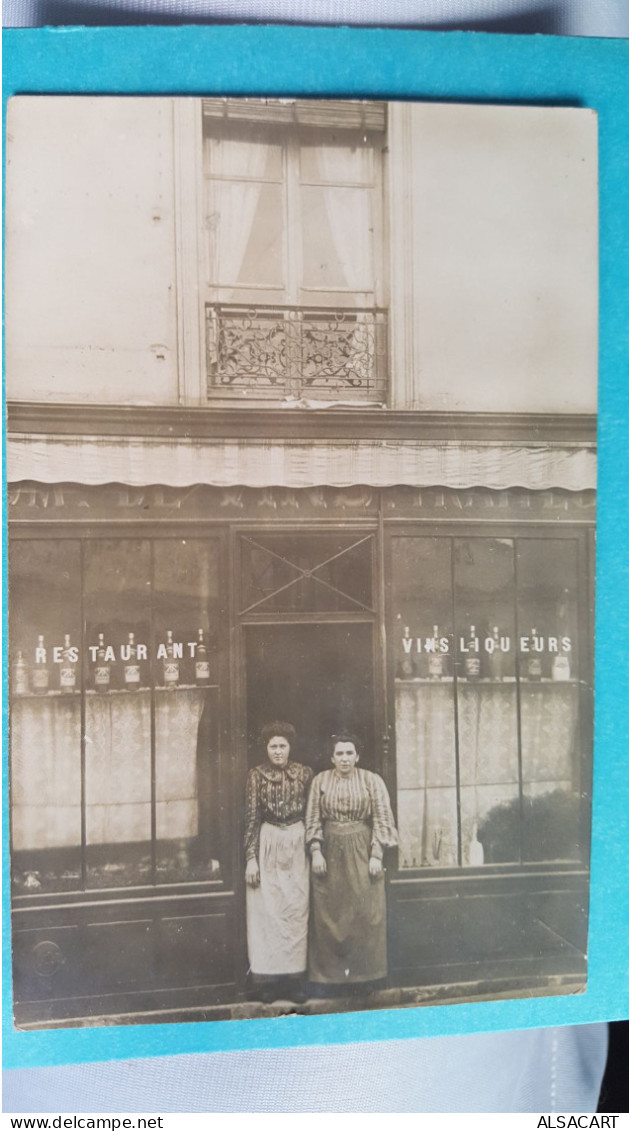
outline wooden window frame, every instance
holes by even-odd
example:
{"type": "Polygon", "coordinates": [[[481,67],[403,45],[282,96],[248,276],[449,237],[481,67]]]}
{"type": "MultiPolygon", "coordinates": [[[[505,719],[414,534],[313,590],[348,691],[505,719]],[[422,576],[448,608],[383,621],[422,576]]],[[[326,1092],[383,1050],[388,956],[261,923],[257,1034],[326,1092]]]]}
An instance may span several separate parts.
{"type": "MultiPolygon", "coordinates": [[[[285,193],[285,229],[292,244],[299,244],[300,227],[298,222],[299,130],[365,129],[381,137],[386,116],[383,103],[298,101],[264,103],[259,100],[197,99],[172,99],[173,126],[177,313],[178,333],[178,404],[213,408],[274,408],[285,399],[281,392],[261,393],[252,388],[232,392],[221,389],[208,393],[206,345],[206,310],[208,303],[220,301],[221,288],[209,285],[204,279],[206,254],[203,247],[205,178],[204,169],[204,121],[230,119],[292,125],[295,133],[285,149],[293,176],[282,183],[293,188],[285,193]]],[[[390,176],[384,148],[374,162],[372,201],[375,234],[373,250],[374,260],[373,307],[347,307],[348,314],[372,311],[376,318],[374,332],[378,337],[376,348],[380,354],[377,394],[349,396],[350,412],[383,407],[383,394],[390,405],[400,398],[391,390],[391,345],[382,346],[382,320],[386,321],[389,304],[388,197],[393,183],[390,176]]],[[[298,267],[288,266],[289,282],[284,299],[297,300],[298,267]]],[[[333,299],[335,290],[300,287],[302,293],[311,290],[314,297],[333,299]]],[[[340,400],[347,405],[342,395],[333,394],[327,399],[320,391],[313,401],[340,400]]],[[[287,306],[290,318],[298,317],[298,306],[295,300],[287,306]]],[[[329,303],[315,302],[313,310],[329,311],[329,303]]],[[[408,239],[403,237],[399,248],[408,248],[408,239]]],[[[336,293],[349,293],[345,287],[336,293]]],[[[408,266],[404,276],[409,280],[408,266]]]]}

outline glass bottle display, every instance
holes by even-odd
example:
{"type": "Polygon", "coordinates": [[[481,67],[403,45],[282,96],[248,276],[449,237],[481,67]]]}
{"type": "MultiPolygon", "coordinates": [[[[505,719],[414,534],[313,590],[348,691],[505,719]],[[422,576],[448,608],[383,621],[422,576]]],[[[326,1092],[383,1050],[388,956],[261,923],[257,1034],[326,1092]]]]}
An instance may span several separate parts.
{"type": "Polygon", "coordinates": [[[124,682],[126,687],[131,690],[137,689],[140,684],[140,670],[134,633],[130,632],[128,638],[128,644],[125,654],[127,658],[124,663],[124,682]]]}
{"type": "Polygon", "coordinates": [[[434,624],[431,648],[428,658],[428,674],[430,679],[443,679],[444,673],[445,658],[440,649],[439,626],[434,624]]]}
{"type": "Polygon", "coordinates": [[[463,665],[465,678],[469,680],[478,680],[481,674],[480,651],[480,644],[475,625],[471,625],[469,639],[466,646],[466,651],[463,665]]]}
{"type": "Polygon", "coordinates": [[[488,655],[488,670],[489,678],[496,681],[502,681],[504,677],[504,654],[501,648],[499,626],[493,626],[491,637],[488,637],[488,641],[491,641],[491,646],[487,647],[488,655]]]}
{"type": "Polygon", "coordinates": [[[13,672],[13,691],[15,695],[23,695],[27,694],[29,690],[28,673],[28,667],[22,651],[20,649],[17,653],[14,665],[13,672]]]}
{"type": "Polygon", "coordinates": [[[170,689],[176,688],[179,682],[179,662],[174,653],[174,649],[173,634],[172,630],[167,630],[166,651],[166,655],[163,661],[163,680],[164,686],[170,689]]]}
{"type": "Polygon", "coordinates": [[[77,650],[71,646],[71,639],[69,634],[65,634],[62,656],[62,662],[60,670],[59,685],[62,692],[70,694],[76,690],[77,680],[77,650]]]}
{"type": "Polygon", "coordinates": [[[554,682],[569,682],[571,675],[569,655],[563,652],[554,656],[551,669],[551,677],[554,682]]]}
{"type": "Polygon", "coordinates": [[[204,637],[204,632],[202,628],[198,629],[198,640],[195,655],[195,678],[197,685],[207,685],[210,681],[210,670],[208,652],[204,637]]]}
{"type": "Polygon", "coordinates": [[[411,653],[414,643],[410,633],[410,626],[405,626],[397,661],[395,674],[397,679],[406,680],[412,679],[418,674],[415,661],[411,653]]]}
{"type": "Polygon", "coordinates": [[[536,628],[532,628],[531,633],[530,648],[531,650],[528,658],[526,671],[529,680],[534,681],[540,681],[542,678],[542,669],[541,642],[536,628]]]}
{"type": "Polygon", "coordinates": [[[43,635],[38,635],[35,653],[35,662],[32,672],[32,685],[33,691],[37,694],[46,694],[49,688],[50,674],[47,659],[47,652],[43,635]]]}
{"type": "Polygon", "coordinates": [[[110,687],[111,677],[111,667],[109,663],[106,659],[106,652],[103,633],[99,633],[98,638],[98,649],[94,669],[94,684],[95,690],[102,692],[108,691],[110,687]]]}

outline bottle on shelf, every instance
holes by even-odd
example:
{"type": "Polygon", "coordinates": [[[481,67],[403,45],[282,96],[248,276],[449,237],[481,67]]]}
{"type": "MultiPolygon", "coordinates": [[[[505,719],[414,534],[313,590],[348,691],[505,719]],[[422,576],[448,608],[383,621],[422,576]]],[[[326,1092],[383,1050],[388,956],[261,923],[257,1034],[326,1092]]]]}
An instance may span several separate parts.
{"type": "Polygon", "coordinates": [[[468,849],[468,859],[470,867],[482,866],[484,863],[484,849],[482,844],[478,839],[478,823],[474,822],[468,849]]]}
{"type": "Polygon", "coordinates": [[[210,669],[208,651],[205,642],[203,628],[198,628],[198,641],[195,654],[195,680],[197,685],[207,685],[210,681],[210,669]]]}
{"type": "Polygon", "coordinates": [[[491,638],[494,647],[489,651],[488,666],[490,679],[497,681],[502,681],[504,677],[504,654],[501,649],[500,644],[500,632],[498,626],[493,626],[491,638]]]}
{"type": "Polygon", "coordinates": [[[13,669],[13,693],[18,696],[27,694],[29,690],[28,671],[28,667],[22,651],[18,650],[13,669]]]}
{"type": "Polygon", "coordinates": [[[527,676],[530,681],[540,681],[542,677],[542,664],[541,651],[538,647],[538,641],[539,639],[536,627],[531,629],[531,647],[532,651],[529,655],[527,663],[527,676]]]}
{"type": "Polygon", "coordinates": [[[418,673],[415,661],[411,653],[414,643],[410,633],[410,627],[405,625],[403,638],[395,673],[397,679],[404,680],[409,680],[414,678],[418,673]]]}
{"type": "Polygon", "coordinates": [[[98,649],[94,669],[94,686],[96,691],[105,692],[109,690],[111,679],[111,666],[105,657],[106,653],[103,633],[98,633],[98,649]]]}
{"type": "Polygon", "coordinates": [[[179,682],[179,660],[174,656],[173,635],[172,630],[167,630],[166,651],[166,656],[163,661],[163,685],[169,689],[175,689],[179,682]]]}
{"type": "Polygon", "coordinates": [[[65,634],[62,656],[62,661],[60,669],[59,682],[60,690],[64,693],[71,694],[76,690],[77,682],[77,666],[76,651],[71,644],[71,639],[69,634],[65,634]]]}
{"type": "Polygon", "coordinates": [[[565,682],[569,681],[571,677],[569,656],[565,653],[559,653],[554,656],[551,669],[551,676],[553,681],[560,682],[565,682]]]}
{"type": "Polygon", "coordinates": [[[464,674],[466,679],[472,681],[478,680],[481,674],[480,665],[480,645],[475,626],[471,624],[470,629],[470,636],[467,645],[467,650],[464,660],[464,674]]]}
{"type": "Polygon", "coordinates": [[[430,652],[428,658],[428,674],[430,679],[442,679],[444,675],[444,667],[445,659],[440,650],[439,637],[439,629],[438,625],[433,625],[433,651],[430,652]]]}
{"type": "Polygon", "coordinates": [[[399,661],[396,670],[396,678],[400,680],[411,680],[415,678],[417,674],[417,667],[414,659],[410,656],[404,655],[399,661]]]}
{"type": "Polygon", "coordinates": [[[38,641],[35,653],[35,662],[32,671],[32,685],[33,691],[37,694],[46,694],[49,688],[50,674],[47,659],[47,653],[43,635],[38,635],[38,641]]]}
{"type": "Polygon", "coordinates": [[[135,690],[139,688],[140,682],[140,665],[138,660],[137,649],[135,642],[135,634],[129,631],[128,640],[128,657],[125,661],[123,670],[125,687],[131,690],[135,690]]]}
{"type": "Polygon", "coordinates": [[[185,838],[180,838],[176,843],[176,867],[187,876],[190,867],[189,844],[188,840],[185,838]]]}

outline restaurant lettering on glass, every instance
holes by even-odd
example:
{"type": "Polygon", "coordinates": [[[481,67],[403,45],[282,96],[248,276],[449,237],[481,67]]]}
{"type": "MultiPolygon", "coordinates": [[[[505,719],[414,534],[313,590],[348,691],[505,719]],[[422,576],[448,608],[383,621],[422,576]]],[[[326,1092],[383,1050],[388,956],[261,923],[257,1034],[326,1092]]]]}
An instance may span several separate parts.
{"type": "Polygon", "coordinates": [[[295,758],[317,773],[329,767],[328,736],[350,731],[363,742],[361,766],[383,777],[393,805],[400,844],[385,853],[388,979],[375,996],[332,999],[318,1010],[572,992],[585,987],[591,778],[596,364],[595,136],[582,111],[321,101],[24,98],[12,101],[13,154],[8,187],[8,393],[12,870],[15,1009],[18,1025],[235,1017],[269,1009],[250,1000],[245,923],[244,797],[248,770],[264,761],[261,726],[283,718],[298,730],[295,758]],[[486,186],[500,176],[506,201],[487,212],[486,186]],[[22,220],[37,199],[34,230],[27,240],[22,220]],[[51,223],[57,232],[54,255],[43,238],[51,223]]]}

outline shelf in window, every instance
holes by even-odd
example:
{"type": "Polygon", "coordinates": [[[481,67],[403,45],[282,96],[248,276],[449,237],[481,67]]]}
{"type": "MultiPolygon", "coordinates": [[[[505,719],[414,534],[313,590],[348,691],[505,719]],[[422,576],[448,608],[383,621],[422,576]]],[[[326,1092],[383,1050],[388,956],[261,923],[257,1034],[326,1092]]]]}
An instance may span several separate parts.
{"type": "Polygon", "coordinates": [[[70,692],[57,689],[50,689],[46,692],[38,692],[30,691],[26,693],[20,693],[12,692],[12,701],[37,700],[43,700],[58,699],[70,701],[80,697],[80,688],[70,692]]]}
{"type": "MultiPolygon", "coordinates": [[[[57,699],[70,701],[79,698],[81,694],[80,688],[71,692],[61,691],[57,689],[52,689],[44,693],[32,692],[12,694],[12,701],[48,700],[57,699]]],[[[131,696],[150,692],[151,688],[145,685],[137,688],[111,688],[102,691],[91,688],[84,690],[87,697],[123,696],[131,696]]],[[[205,684],[201,685],[193,684],[180,684],[173,688],[162,685],[155,685],[155,691],[172,693],[179,691],[188,691],[193,690],[198,691],[218,689],[218,684],[205,684]]]]}
{"type": "Polygon", "coordinates": [[[529,679],[525,677],[520,677],[520,685],[532,686],[547,685],[559,686],[576,685],[580,682],[575,678],[565,679],[567,680],[558,680],[547,677],[543,677],[537,680],[529,679]]]}
{"type": "Polygon", "coordinates": [[[145,693],[150,691],[150,687],[144,685],[136,688],[109,688],[106,690],[98,690],[91,688],[86,689],[86,695],[92,697],[101,697],[115,695],[136,695],[140,693],[145,693]]]}
{"type": "Polygon", "coordinates": [[[162,691],[170,693],[181,691],[197,690],[200,691],[218,688],[218,684],[193,684],[178,684],[173,687],[166,685],[155,684],[155,691],[162,691]]]}
{"type": "MultiPolygon", "coordinates": [[[[93,697],[97,696],[126,695],[134,695],[151,692],[151,687],[144,685],[137,688],[111,688],[105,691],[97,691],[94,689],[86,689],[86,695],[93,697]]],[[[217,688],[218,684],[209,684],[199,685],[195,684],[189,685],[180,684],[173,688],[163,685],[155,685],[154,691],[162,691],[170,693],[181,691],[197,690],[202,691],[217,688]]]]}
{"type": "Polygon", "coordinates": [[[469,679],[461,676],[457,678],[457,683],[467,686],[512,685],[516,683],[516,676],[506,676],[500,679],[487,677],[480,677],[476,679],[469,679]]]}
{"type": "Polygon", "coordinates": [[[412,684],[422,684],[433,685],[452,684],[454,681],[452,676],[444,676],[442,677],[436,677],[432,678],[428,677],[417,677],[407,678],[395,677],[395,683],[412,684]]]}

